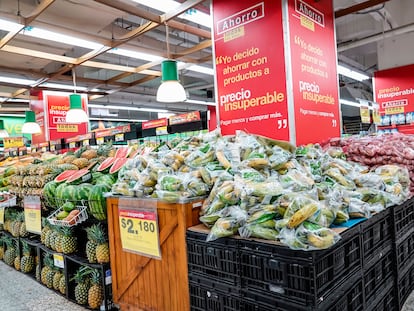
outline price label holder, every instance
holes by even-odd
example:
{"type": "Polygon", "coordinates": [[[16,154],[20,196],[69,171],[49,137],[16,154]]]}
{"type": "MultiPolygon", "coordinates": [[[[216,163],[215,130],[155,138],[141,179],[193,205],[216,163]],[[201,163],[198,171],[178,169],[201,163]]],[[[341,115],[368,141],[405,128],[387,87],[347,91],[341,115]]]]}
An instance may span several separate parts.
{"type": "Polygon", "coordinates": [[[86,139],[84,140],[83,141],[83,146],[89,146],[90,145],[89,140],[90,139],[86,139]]]}
{"type": "Polygon", "coordinates": [[[65,269],[64,259],[63,255],[58,253],[54,253],[53,256],[54,262],[54,266],[65,269]]]}
{"type": "Polygon", "coordinates": [[[54,145],[50,145],[50,151],[52,151],[52,152],[56,150],[56,146],[54,145]]]}
{"type": "Polygon", "coordinates": [[[161,259],[161,251],[159,237],[159,232],[157,208],[157,202],[150,200],[140,200],[138,205],[136,200],[125,199],[119,198],[119,219],[121,243],[124,251],[135,253],[152,258],[161,259]]]}
{"type": "Polygon", "coordinates": [[[46,152],[47,151],[47,147],[42,147],[41,150],[42,152],[46,152]]]}
{"type": "Polygon", "coordinates": [[[41,234],[41,206],[40,197],[38,196],[25,196],[24,199],[24,214],[26,226],[26,230],[29,232],[37,234],[41,234]]]}
{"type": "Polygon", "coordinates": [[[124,134],[122,133],[118,134],[115,135],[115,140],[116,142],[123,141],[124,139],[124,134]]]}
{"type": "Polygon", "coordinates": [[[101,145],[104,144],[104,137],[98,137],[100,138],[96,138],[96,141],[97,145],[101,145]]]}
{"type": "Polygon", "coordinates": [[[5,211],[5,207],[0,207],[0,224],[4,224],[4,217],[5,211]]]}
{"type": "Polygon", "coordinates": [[[76,142],[70,142],[69,145],[70,150],[71,149],[76,147],[76,142]]]}

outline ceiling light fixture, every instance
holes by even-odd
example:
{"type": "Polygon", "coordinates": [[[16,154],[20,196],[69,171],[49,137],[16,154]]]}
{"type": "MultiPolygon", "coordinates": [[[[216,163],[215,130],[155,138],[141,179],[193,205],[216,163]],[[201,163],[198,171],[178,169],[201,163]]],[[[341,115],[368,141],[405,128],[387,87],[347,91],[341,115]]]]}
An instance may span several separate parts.
{"type": "Polygon", "coordinates": [[[9,136],[8,132],[4,129],[4,121],[2,120],[0,120],[0,138],[2,138],[9,137],[9,136]]]}
{"type": "Polygon", "coordinates": [[[34,134],[41,133],[41,129],[39,125],[39,124],[36,123],[36,119],[35,112],[31,110],[25,112],[25,121],[22,127],[22,133],[27,134],[34,134]]]}
{"type": "Polygon", "coordinates": [[[75,70],[72,70],[73,81],[74,87],[74,94],[70,94],[69,97],[70,107],[66,114],[66,122],[69,123],[75,124],[88,122],[88,116],[86,112],[82,107],[82,99],[80,95],[76,93],[76,81],[75,70]]]}
{"type": "MultiPolygon", "coordinates": [[[[184,101],[186,98],[186,93],[183,87],[179,81],[177,63],[175,60],[168,59],[161,62],[162,81],[157,91],[156,100],[160,102],[166,102],[171,103],[184,101]]],[[[170,59],[169,37],[169,33],[168,26],[169,25],[165,24],[166,29],[166,33],[167,55],[170,59]]]]}
{"type": "Polygon", "coordinates": [[[350,78],[358,81],[361,82],[365,80],[370,79],[370,77],[366,75],[349,68],[345,67],[341,65],[338,65],[337,70],[338,68],[338,74],[340,74],[350,78]]]}

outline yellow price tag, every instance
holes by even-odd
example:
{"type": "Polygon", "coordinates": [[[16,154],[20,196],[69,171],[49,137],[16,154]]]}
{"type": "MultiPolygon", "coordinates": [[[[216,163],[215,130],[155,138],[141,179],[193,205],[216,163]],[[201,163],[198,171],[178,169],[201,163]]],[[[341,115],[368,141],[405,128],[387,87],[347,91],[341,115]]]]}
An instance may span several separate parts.
{"type": "Polygon", "coordinates": [[[56,253],[54,253],[53,256],[54,262],[54,266],[61,268],[65,268],[64,262],[64,258],[62,254],[56,253]]]}
{"type": "Polygon", "coordinates": [[[99,146],[100,145],[104,144],[104,138],[102,137],[98,137],[100,138],[96,138],[96,142],[99,146]]]}
{"type": "Polygon", "coordinates": [[[41,151],[42,149],[42,152],[46,152],[47,151],[47,147],[42,147],[41,151]]]}
{"type": "Polygon", "coordinates": [[[4,207],[0,207],[0,224],[4,224],[4,213],[5,209],[4,207]]]}
{"type": "Polygon", "coordinates": [[[84,141],[83,139],[83,146],[89,146],[90,144],[89,143],[89,139],[85,139],[84,141]]]}
{"type": "Polygon", "coordinates": [[[69,145],[70,150],[71,149],[76,147],[76,142],[70,142],[69,145]]]}
{"type": "Polygon", "coordinates": [[[40,198],[35,196],[27,196],[25,197],[24,198],[24,214],[26,226],[26,230],[29,232],[37,234],[41,234],[41,207],[40,198]]]}
{"type": "Polygon", "coordinates": [[[122,133],[120,134],[116,134],[115,136],[115,140],[116,142],[123,141],[124,139],[124,134],[122,133]]]}
{"type": "Polygon", "coordinates": [[[55,151],[56,150],[56,146],[54,145],[50,145],[50,151],[55,151]]]}
{"type": "Polygon", "coordinates": [[[156,208],[152,209],[136,207],[138,208],[120,208],[119,213],[120,233],[122,246],[125,251],[129,251],[134,253],[138,253],[142,255],[160,259],[161,257],[159,238],[159,234],[157,212],[156,208]]]}

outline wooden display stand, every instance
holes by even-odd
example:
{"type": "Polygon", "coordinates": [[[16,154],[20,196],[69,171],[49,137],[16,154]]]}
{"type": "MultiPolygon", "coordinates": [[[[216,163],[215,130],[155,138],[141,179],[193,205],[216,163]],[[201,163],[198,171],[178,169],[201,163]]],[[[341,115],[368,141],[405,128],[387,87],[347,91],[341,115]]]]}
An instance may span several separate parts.
{"type": "MultiPolygon", "coordinates": [[[[156,206],[158,215],[159,237],[161,253],[161,260],[129,252],[123,251],[120,234],[119,211],[119,198],[110,196],[107,200],[108,214],[108,225],[112,274],[113,300],[122,310],[159,311],[183,311],[190,310],[186,243],[185,239],[186,229],[199,223],[199,212],[202,200],[193,201],[189,203],[170,204],[157,201],[156,206]]],[[[149,200],[132,198],[128,202],[138,206],[149,200]]]]}

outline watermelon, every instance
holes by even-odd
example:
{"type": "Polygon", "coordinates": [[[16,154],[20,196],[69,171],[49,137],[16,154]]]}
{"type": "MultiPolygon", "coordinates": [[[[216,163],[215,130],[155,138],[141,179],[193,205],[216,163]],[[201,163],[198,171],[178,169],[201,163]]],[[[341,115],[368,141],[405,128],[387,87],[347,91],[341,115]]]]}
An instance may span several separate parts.
{"type": "Polygon", "coordinates": [[[127,146],[128,147],[121,147],[117,148],[115,155],[115,158],[127,158],[131,152],[132,150],[131,148],[127,146]]]}
{"type": "Polygon", "coordinates": [[[77,171],[65,181],[68,183],[75,184],[79,184],[83,182],[87,182],[91,180],[92,180],[92,175],[89,171],[88,169],[81,169],[77,171]]]}
{"type": "Polygon", "coordinates": [[[112,189],[111,188],[104,184],[97,184],[92,187],[90,191],[88,199],[89,203],[89,211],[92,216],[99,220],[106,220],[107,218],[106,207],[106,199],[104,196],[105,193],[110,191],[112,189]]]}
{"type": "Polygon", "coordinates": [[[54,181],[58,183],[64,182],[65,181],[70,177],[76,172],[78,172],[78,170],[65,170],[57,176],[55,177],[54,181]]]}
{"type": "Polygon", "coordinates": [[[105,174],[101,172],[94,171],[93,173],[92,171],[92,183],[95,184],[98,179],[103,176],[105,176],[105,174]]]}
{"type": "Polygon", "coordinates": [[[114,174],[118,172],[129,160],[130,159],[124,158],[117,158],[114,162],[109,171],[110,174],[114,174]]]}
{"type": "Polygon", "coordinates": [[[62,201],[63,192],[67,185],[66,183],[61,183],[56,187],[55,192],[55,197],[56,203],[58,203],[62,201]]]}
{"type": "Polygon", "coordinates": [[[56,189],[59,184],[55,181],[51,181],[47,183],[46,183],[43,189],[44,196],[47,202],[50,207],[56,207],[56,199],[55,201],[56,193],[56,189]]]}
{"type": "Polygon", "coordinates": [[[63,202],[70,201],[76,201],[76,196],[77,186],[75,185],[66,185],[66,187],[62,190],[61,195],[61,199],[63,202]]]}
{"type": "Polygon", "coordinates": [[[86,202],[88,199],[90,191],[93,186],[92,184],[88,183],[83,183],[79,185],[78,185],[76,189],[76,200],[77,200],[81,202],[86,202]]]}
{"type": "Polygon", "coordinates": [[[115,157],[108,157],[98,166],[96,170],[99,172],[102,172],[107,170],[111,167],[115,160],[115,157]]]}
{"type": "Polygon", "coordinates": [[[105,175],[103,175],[96,180],[95,184],[103,184],[109,186],[107,187],[111,187],[116,181],[115,177],[109,174],[105,175]]]}

